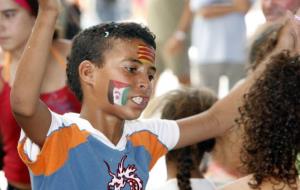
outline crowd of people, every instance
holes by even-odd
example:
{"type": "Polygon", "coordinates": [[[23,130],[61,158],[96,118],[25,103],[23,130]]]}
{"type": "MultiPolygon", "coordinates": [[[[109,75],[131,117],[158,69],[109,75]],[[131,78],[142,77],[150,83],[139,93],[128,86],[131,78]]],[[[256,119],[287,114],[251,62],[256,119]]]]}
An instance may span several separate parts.
{"type": "Polygon", "coordinates": [[[255,1],[248,0],[202,0],[168,1],[150,0],[145,1],[96,0],[97,15],[102,23],[84,29],[80,27],[80,16],[86,5],[81,0],[0,0],[0,133],[2,149],[1,165],[8,183],[6,190],[52,189],[108,189],[123,190],[130,189],[141,190],[146,189],[150,171],[161,157],[166,155],[168,181],[159,189],[177,190],[200,189],[249,190],[253,189],[272,190],[300,190],[299,174],[300,128],[300,50],[300,0],[260,0],[266,22],[255,34],[247,52],[245,15],[255,1]],[[153,97],[158,77],[166,68],[170,68],[183,86],[160,97],[153,97]],[[130,18],[132,1],[148,8],[149,27],[133,22],[121,20],[130,18]],[[225,98],[217,99],[220,75],[228,75],[231,89],[225,98]],[[190,75],[190,66],[197,70],[201,83],[194,83],[190,75]],[[139,119],[144,112],[160,114],[160,118],[139,119]],[[196,57],[189,59],[187,50],[192,45],[195,49],[196,57]]]}

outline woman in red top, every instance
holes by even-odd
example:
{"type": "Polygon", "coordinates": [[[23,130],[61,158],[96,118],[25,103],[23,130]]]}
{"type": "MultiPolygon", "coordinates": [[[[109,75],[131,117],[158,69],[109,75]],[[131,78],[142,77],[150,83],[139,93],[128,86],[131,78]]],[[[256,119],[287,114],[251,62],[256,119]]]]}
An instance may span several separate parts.
{"type": "MultiPolygon", "coordinates": [[[[30,181],[27,168],[20,159],[17,152],[17,144],[20,134],[20,128],[17,124],[12,114],[10,104],[9,96],[11,88],[15,75],[16,68],[18,65],[18,61],[23,51],[30,34],[35,21],[38,10],[38,0],[0,0],[0,45],[3,51],[0,54],[0,127],[5,155],[3,160],[4,164],[3,170],[8,181],[8,189],[30,189],[30,181]]],[[[69,52],[70,47],[70,43],[64,40],[60,40],[54,37],[53,44],[47,59],[49,66],[44,74],[45,78],[42,87],[42,94],[41,99],[54,111],[59,113],[70,112],[78,112],[80,109],[80,103],[66,86],[65,66],[64,64],[65,58],[69,52]]]]}

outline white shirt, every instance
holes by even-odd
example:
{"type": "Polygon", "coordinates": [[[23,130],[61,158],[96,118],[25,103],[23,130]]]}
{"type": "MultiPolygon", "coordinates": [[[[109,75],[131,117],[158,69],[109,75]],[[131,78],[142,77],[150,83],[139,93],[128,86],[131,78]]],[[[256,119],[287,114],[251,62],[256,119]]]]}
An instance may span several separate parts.
{"type": "MultiPolygon", "coordinates": [[[[210,181],[206,179],[196,178],[192,178],[190,179],[192,190],[216,190],[216,188],[210,181]]],[[[177,185],[177,179],[174,178],[169,180],[162,186],[159,188],[154,190],[179,190],[178,186],[177,185]]]]}
{"type": "MultiPolygon", "coordinates": [[[[193,58],[192,63],[196,64],[200,64],[202,63],[207,64],[234,63],[244,63],[246,59],[246,32],[245,15],[237,12],[233,12],[222,16],[211,18],[205,18],[198,15],[195,16],[192,27],[192,46],[194,47],[196,54],[195,58],[193,58]]],[[[208,6],[214,4],[230,4],[233,2],[230,0],[190,0],[190,7],[192,11],[198,11],[201,7],[208,6]]]]}

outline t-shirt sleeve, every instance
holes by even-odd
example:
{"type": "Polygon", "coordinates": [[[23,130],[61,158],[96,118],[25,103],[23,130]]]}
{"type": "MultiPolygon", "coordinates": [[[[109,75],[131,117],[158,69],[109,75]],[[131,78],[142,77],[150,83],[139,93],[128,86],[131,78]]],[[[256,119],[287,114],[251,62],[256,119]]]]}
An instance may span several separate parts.
{"type": "MultiPolygon", "coordinates": [[[[19,143],[19,151],[23,152],[30,161],[33,162],[37,160],[38,155],[41,151],[40,147],[28,138],[23,130],[22,129],[19,143]]],[[[62,116],[51,111],[50,110],[51,116],[51,124],[48,131],[47,136],[48,137],[51,133],[59,128],[59,126],[62,126],[62,116]]]]}
{"type": "Polygon", "coordinates": [[[156,120],[150,120],[145,122],[147,129],[151,131],[153,133],[157,135],[159,141],[164,144],[167,148],[169,150],[173,149],[177,144],[179,140],[179,128],[176,122],[177,121],[168,120],[164,120],[158,119],[156,120]]]}
{"type": "Polygon", "coordinates": [[[79,126],[75,121],[76,119],[69,115],[61,115],[51,112],[52,117],[51,122],[47,136],[43,145],[41,149],[28,138],[23,131],[22,136],[19,142],[18,149],[21,158],[29,168],[32,173],[36,176],[42,175],[47,176],[51,175],[57,171],[64,166],[67,161],[69,157],[69,152],[73,149],[88,141],[87,140],[89,133],[85,130],[81,130],[79,126]]]}
{"type": "Polygon", "coordinates": [[[133,122],[125,128],[130,131],[128,137],[129,135],[129,139],[133,144],[134,147],[143,146],[147,151],[151,157],[151,161],[149,165],[149,169],[151,169],[159,158],[164,155],[170,150],[175,147],[178,142],[179,138],[179,127],[175,121],[155,119],[153,120],[148,120],[133,122]]]}
{"type": "Polygon", "coordinates": [[[18,147],[18,151],[20,156],[24,163],[28,166],[31,171],[35,171],[36,173],[43,174],[47,167],[47,163],[45,158],[50,158],[51,152],[57,151],[58,150],[54,150],[53,146],[48,143],[50,139],[48,139],[51,134],[52,133],[57,130],[61,127],[63,126],[63,116],[50,111],[52,119],[51,120],[51,124],[48,131],[47,136],[43,145],[41,148],[30,139],[26,136],[25,132],[22,129],[18,147]]]}

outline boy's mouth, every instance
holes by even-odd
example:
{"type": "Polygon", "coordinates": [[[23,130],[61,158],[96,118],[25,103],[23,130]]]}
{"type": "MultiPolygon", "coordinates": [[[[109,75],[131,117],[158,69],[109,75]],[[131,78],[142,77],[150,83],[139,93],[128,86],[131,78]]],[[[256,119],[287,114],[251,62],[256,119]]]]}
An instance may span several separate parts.
{"type": "Polygon", "coordinates": [[[147,104],[149,99],[150,98],[137,96],[130,99],[135,103],[139,105],[147,104]]]}

